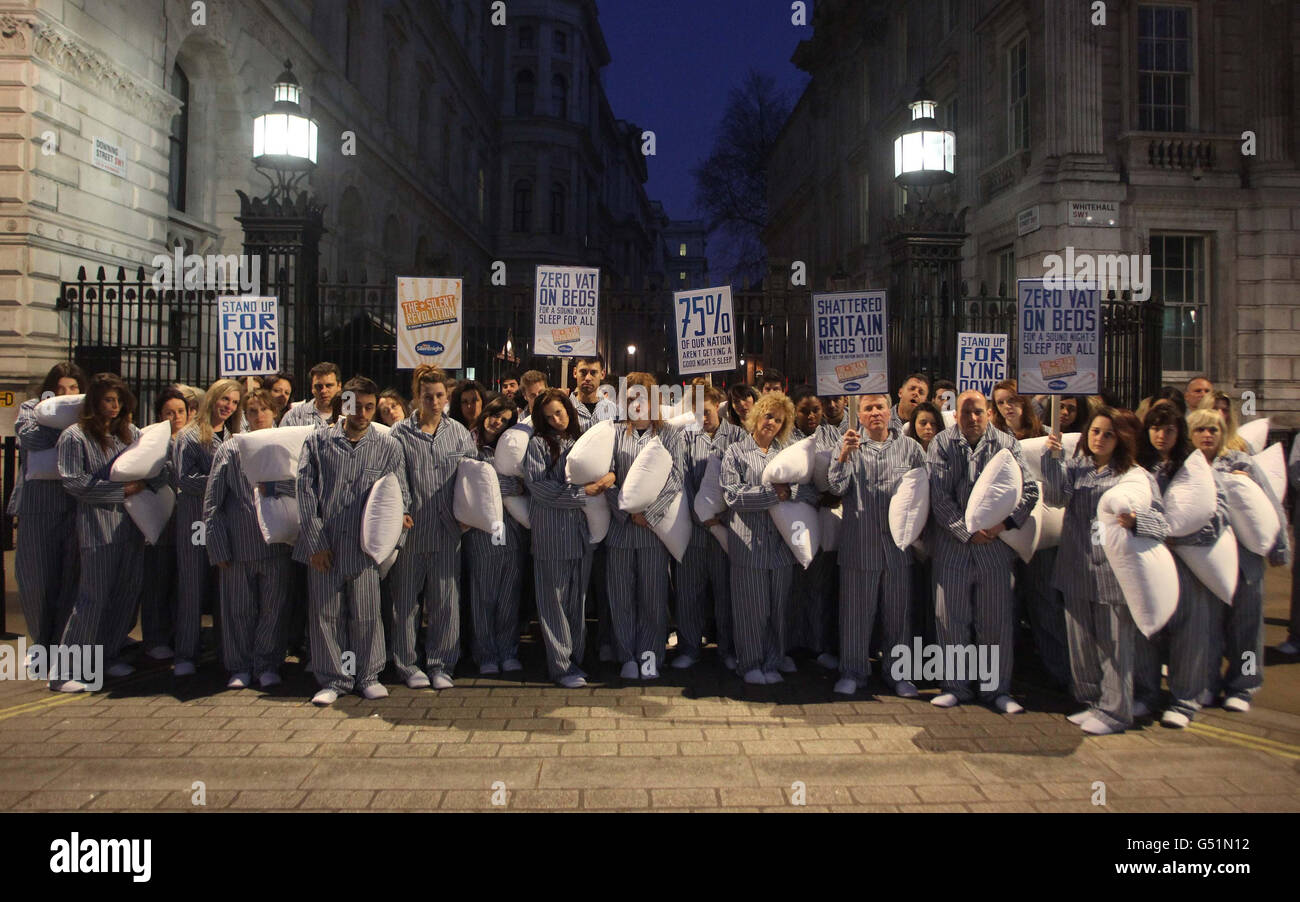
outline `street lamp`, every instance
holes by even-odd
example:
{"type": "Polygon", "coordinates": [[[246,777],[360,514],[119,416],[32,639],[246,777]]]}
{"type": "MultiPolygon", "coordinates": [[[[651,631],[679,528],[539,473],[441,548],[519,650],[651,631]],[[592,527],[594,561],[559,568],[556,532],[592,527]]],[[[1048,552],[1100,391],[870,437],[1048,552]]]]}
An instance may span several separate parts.
{"type": "Polygon", "coordinates": [[[950,183],[954,178],[955,134],[950,130],[940,128],[935,118],[937,104],[928,96],[923,81],[914,100],[909,106],[913,117],[907,128],[894,141],[895,179],[897,183],[907,189],[916,191],[921,203],[925,203],[933,186],[950,183]]]}
{"type": "Polygon", "coordinates": [[[272,183],[269,199],[289,200],[293,189],[316,167],[318,123],[303,114],[300,106],[301,86],[293,72],[291,61],[285,60],[285,68],[274,83],[274,102],[270,112],[255,117],[253,159],[255,168],[272,183]]]}

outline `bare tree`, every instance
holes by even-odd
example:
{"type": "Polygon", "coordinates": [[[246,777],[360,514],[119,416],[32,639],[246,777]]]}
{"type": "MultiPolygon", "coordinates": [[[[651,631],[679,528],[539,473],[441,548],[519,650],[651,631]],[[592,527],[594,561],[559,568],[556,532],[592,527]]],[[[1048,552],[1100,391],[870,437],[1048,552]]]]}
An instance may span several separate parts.
{"type": "Polygon", "coordinates": [[[791,105],[772,77],[752,68],[738,87],[732,89],[718,135],[708,156],[691,171],[696,183],[696,203],[703,212],[716,239],[721,238],[721,248],[712,255],[725,269],[728,281],[743,277],[761,278],[766,266],[766,254],[761,235],[768,222],[767,191],[767,159],[790,113],[791,105]]]}

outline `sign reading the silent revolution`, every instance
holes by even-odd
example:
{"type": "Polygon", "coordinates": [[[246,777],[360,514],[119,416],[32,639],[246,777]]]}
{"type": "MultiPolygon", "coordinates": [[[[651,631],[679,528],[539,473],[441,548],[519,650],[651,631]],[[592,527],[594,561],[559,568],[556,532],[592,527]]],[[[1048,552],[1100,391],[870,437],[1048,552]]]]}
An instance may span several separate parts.
{"type": "Polygon", "coordinates": [[[99,137],[92,137],[92,165],[119,177],[126,177],[126,160],[118,145],[113,144],[99,137]]]}
{"type": "Polygon", "coordinates": [[[462,367],[462,280],[445,278],[397,277],[397,313],[396,324],[397,369],[413,369],[425,363],[445,369],[462,367]]]}
{"type": "Polygon", "coordinates": [[[539,265],[536,270],[535,293],[535,318],[534,353],[543,356],[594,356],[597,352],[599,269],[539,265]]]}
{"type": "Polygon", "coordinates": [[[733,370],[736,366],[732,297],[730,285],[714,288],[674,292],[674,307],[678,316],[677,326],[678,371],[682,376],[733,370]]]}
{"type": "Polygon", "coordinates": [[[977,390],[991,399],[995,384],[1008,378],[1008,362],[1009,336],[1005,334],[989,333],[962,333],[957,334],[957,346],[956,389],[959,395],[967,390],[977,390]]]}
{"type": "Polygon", "coordinates": [[[886,335],[887,315],[886,291],[881,290],[854,292],[814,293],[812,300],[812,311],[818,394],[842,394],[888,393],[888,364],[886,335]]]}
{"type": "Polygon", "coordinates": [[[222,378],[268,375],[280,372],[278,321],[278,297],[241,297],[218,297],[218,310],[220,341],[220,374],[222,378]]]}
{"type": "Polygon", "coordinates": [[[1097,288],[1084,288],[1069,280],[1061,280],[1061,288],[1050,289],[1046,279],[1018,280],[1018,389],[1021,394],[1096,394],[1099,388],[1100,354],[1102,320],[1101,293],[1097,288]]]}

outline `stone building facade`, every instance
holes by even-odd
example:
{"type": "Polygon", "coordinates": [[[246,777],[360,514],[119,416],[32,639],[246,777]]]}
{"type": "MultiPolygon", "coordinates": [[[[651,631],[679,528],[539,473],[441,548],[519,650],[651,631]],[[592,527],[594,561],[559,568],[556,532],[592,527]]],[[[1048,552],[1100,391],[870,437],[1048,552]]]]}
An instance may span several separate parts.
{"type": "Polygon", "coordinates": [[[813,75],[770,158],[768,252],[774,270],[803,259],[814,286],[888,287],[890,262],[885,243],[908,198],[893,182],[893,139],[911,118],[907,107],[922,82],[938,106],[938,120],[956,133],[956,180],[931,198],[933,208],[966,212],[962,273],[971,293],[1014,294],[1014,279],[1043,277],[1048,254],[1150,254],[1154,296],[1166,304],[1163,356],[1165,382],[1178,382],[1202,371],[1231,393],[1255,392],[1260,413],[1300,426],[1300,5],[1288,0],[1107,0],[1102,23],[1087,0],[822,0],[815,9],[813,38],[797,45],[792,61],[813,75]]]}
{"type": "Polygon", "coordinates": [[[510,0],[505,25],[494,24],[492,4],[453,0],[12,0],[0,3],[0,85],[6,126],[0,133],[0,388],[29,391],[52,363],[67,357],[67,324],[55,305],[61,281],[74,279],[78,268],[134,271],[177,245],[197,254],[239,254],[242,246],[237,189],[256,196],[269,187],[252,165],[252,119],[272,106],[272,85],[288,58],[303,88],[303,110],[319,123],[318,166],[306,185],[325,209],[320,261],[330,280],[385,282],[399,274],[460,275],[472,282],[485,280],[494,260],[505,260],[511,283],[532,282],[532,266],[542,262],[599,265],[612,281],[638,284],[662,265],[638,127],[613,115],[599,77],[609,60],[594,0],[510,0]],[[121,165],[110,171],[92,162],[96,137],[119,152],[121,165]]]}

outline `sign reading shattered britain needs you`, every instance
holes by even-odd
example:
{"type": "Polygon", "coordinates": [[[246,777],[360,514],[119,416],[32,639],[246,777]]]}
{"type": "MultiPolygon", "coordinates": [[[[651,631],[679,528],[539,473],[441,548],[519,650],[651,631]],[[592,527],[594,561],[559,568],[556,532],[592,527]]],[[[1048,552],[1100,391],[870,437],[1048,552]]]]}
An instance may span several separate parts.
{"type": "Polygon", "coordinates": [[[886,292],[882,290],[856,292],[815,293],[812,300],[813,335],[817,377],[817,392],[822,395],[888,393],[888,366],[886,333],[887,317],[886,292]]]}

